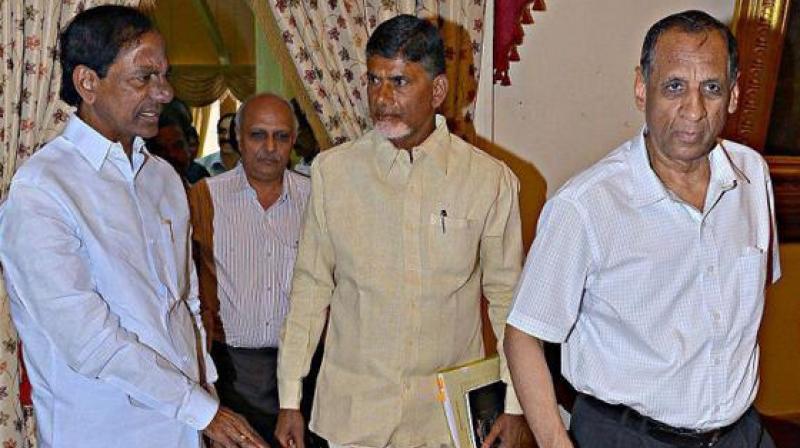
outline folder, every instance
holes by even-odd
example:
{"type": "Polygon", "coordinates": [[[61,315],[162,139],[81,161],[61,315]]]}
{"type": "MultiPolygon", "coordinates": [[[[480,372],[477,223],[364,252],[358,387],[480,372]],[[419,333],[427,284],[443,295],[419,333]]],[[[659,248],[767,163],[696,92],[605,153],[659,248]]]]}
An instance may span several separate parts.
{"type": "Polygon", "coordinates": [[[505,385],[500,379],[500,364],[497,355],[437,372],[437,381],[439,392],[439,400],[442,404],[454,445],[458,448],[479,448],[495,420],[504,411],[505,385]]]}

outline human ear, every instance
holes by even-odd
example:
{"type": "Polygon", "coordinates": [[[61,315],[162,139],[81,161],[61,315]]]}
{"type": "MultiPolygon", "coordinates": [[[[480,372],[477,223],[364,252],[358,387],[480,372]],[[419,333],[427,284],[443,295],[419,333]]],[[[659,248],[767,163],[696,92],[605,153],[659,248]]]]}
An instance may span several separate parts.
{"type": "Polygon", "coordinates": [[[434,109],[438,108],[444,101],[447,95],[448,89],[448,82],[447,78],[445,74],[441,74],[436,76],[433,80],[433,86],[432,105],[434,109]]]}
{"type": "Polygon", "coordinates": [[[94,70],[84,65],[79,65],[74,68],[72,75],[72,81],[75,89],[81,98],[83,103],[89,104],[93,104],[96,99],[99,77],[94,70]]]}
{"type": "Polygon", "coordinates": [[[646,97],[646,84],[642,70],[640,66],[635,69],[634,93],[636,106],[639,110],[643,112],[645,111],[646,97]]]}
{"type": "Polygon", "coordinates": [[[731,87],[731,92],[728,107],[728,114],[732,114],[737,111],[738,106],[739,90],[738,79],[739,77],[737,73],[737,78],[732,88],[731,87]]]}

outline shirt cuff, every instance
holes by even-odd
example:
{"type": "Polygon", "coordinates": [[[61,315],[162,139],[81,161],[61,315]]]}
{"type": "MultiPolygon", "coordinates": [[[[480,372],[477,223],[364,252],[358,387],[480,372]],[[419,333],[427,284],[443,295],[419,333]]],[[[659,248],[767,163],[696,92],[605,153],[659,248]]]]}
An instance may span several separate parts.
{"type": "Polygon", "coordinates": [[[279,381],[278,384],[279,397],[280,409],[300,409],[300,405],[302,397],[302,381],[279,381]]]}
{"type": "Polygon", "coordinates": [[[219,407],[219,402],[200,385],[195,384],[190,393],[187,401],[181,408],[178,413],[177,418],[198,431],[205,429],[210,424],[217,412],[219,407]]]}

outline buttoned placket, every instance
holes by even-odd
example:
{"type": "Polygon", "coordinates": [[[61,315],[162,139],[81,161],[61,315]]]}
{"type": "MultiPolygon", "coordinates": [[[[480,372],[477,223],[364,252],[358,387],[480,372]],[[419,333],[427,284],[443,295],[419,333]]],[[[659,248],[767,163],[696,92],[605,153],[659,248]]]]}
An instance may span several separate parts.
{"type": "MultiPolygon", "coordinates": [[[[414,387],[408,375],[408,367],[416,365],[418,356],[421,321],[419,302],[422,288],[421,263],[422,238],[424,234],[421,228],[421,212],[423,193],[422,189],[423,161],[420,153],[415,148],[413,164],[409,152],[401,149],[387,179],[398,187],[402,196],[402,223],[403,279],[401,293],[401,300],[405,300],[408,308],[408,322],[401,326],[402,354],[396,358],[401,397],[401,408],[397,419],[402,419],[414,399],[412,395],[414,387]]],[[[398,443],[411,442],[397,440],[398,443]]]]}
{"type": "MultiPolygon", "coordinates": [[[[145,162],[145,155],[136,151],[129,160],[120,143],[113,143],[109,151],[108,158],[122,176],[127,186],[128,192],[136,209],[137,216],[139,220],[138,225],[146,242],[146,254],[148,262],[148,269],[152,279],[157,288],[157,293],[160,299],[167,303],[169,290],[166,284],[167,279],[161,277],[166,273],[159,272],[157,254],[160,234],[153,232],[148,228],[141,201],[136,186],[136,177],[145,162]]],[[[166,267],[163,262],[159,266],[166,267]]]]}
{"type": "Polygon", "coordinates": [[[713,179],[709,184],[709,189],[703,212],[699,224],[699,235],[702,272],[700,276],[703,286],[704,304],[708,313],[711,331],[711,345],[708,362],[710,371],[708,393],[709,404],[713,404],[711,411],[715,420],[720,417],[722,393],[723,385],[720,380],[714,381],[715,378],[722,379],[726,377],[725,358],[725,334],[727,326],[721,311],[725,307],[719,268],[720,247],[717,236],[714,231],[714,216],[712,212],[726,191],[736,184],[728,184],[724,185],[713,179]]]}
{"type": "MultiPolygon", "coordinates": [[[[271,248],[266,251],[265,258],[265,263],[279,263],[283,261],[274,251],[274,246],[269,239],[275,239],[281,230],[275,228],[276,224],[272,218],[279,207],[285,206],[287,196],[285,192],[282,192],[278,199],[266,209],[263,208],[258,200],[257,194],[254,189],[250,188],[248,193],[255,208],[262,231],[262,247],[271,248]]],[[[266,340],[270,331],[271,321],[265,319],[262,333],[260,336],[266,340]]],[[[270,315],[268,308],[273,305],[273,300],[267,300],[262,303],[262,312],[265,316],[270,315]]],[[[273,284],[266,284],[265,288],[270,297],[273,297],[275,289],[281,286],[273,284]]]]}

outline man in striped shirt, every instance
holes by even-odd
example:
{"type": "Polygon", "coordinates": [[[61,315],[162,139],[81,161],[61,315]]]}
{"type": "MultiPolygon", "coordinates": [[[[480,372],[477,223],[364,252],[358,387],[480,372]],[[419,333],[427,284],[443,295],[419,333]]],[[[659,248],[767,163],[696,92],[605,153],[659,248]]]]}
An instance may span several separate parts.
{"type": "Polygon", "coordinates": [[[234,124],[240,139],[241,162],[232,170],[200,182],[189,192],[204,321],[212,342],[212,354],[219,373],[217,388],[221,402],[243,414],[265,440],[271,441],[278,408],[277,384],[275,374],[279,334],[288,308],[287,301],[302,217],[310,190],[309,179],[286,169],[297,132],[297,124],[293,110],[286,100],[273,94],[260,94],[245,102],[238,111],[234,124]]]}

